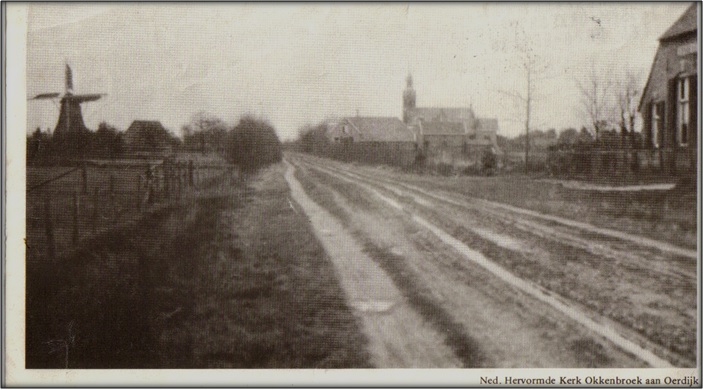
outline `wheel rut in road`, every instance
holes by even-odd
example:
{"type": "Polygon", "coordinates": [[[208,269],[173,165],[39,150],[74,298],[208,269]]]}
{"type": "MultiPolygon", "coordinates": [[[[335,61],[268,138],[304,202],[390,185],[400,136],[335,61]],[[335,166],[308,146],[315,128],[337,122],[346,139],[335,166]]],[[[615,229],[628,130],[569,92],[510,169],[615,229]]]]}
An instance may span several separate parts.
{"type": "Polygon", "coordinates": [[[354,174],[343,175],[327,168],[316,166],[316,168],[340,179],[359,186],[370,192],[390,206],[409,215],[414,222],[433,233],[444,242],[452,247],[471,261],[481,266],[497,277],[514,287],[547,304],[569,318],[616,345],[622,350],[633,355],[654,367],[671,367],[671,363],[623,336],[616,330],[593,319],[566,300],[532,282],[520,278],[489,259],[479,252],[472,249],[462,242],[427,220],[410,212],[398,202],[381,193],[377,189],[354,178],[354,174]]]}
{"type": "Polygon", "coordinates": [[[314,232],[328,254],[336,270],[348,302],[362,322],[363,330],[369,341],[369,351],[376,367],[389,368],[393,367],[434,368],[453,368],[462,367],[462,363],[454,355],[441,334],[436,331],[416,313],[393,283],[390,277],[365,253],[364,249],[336,218],[312,200],[306,193],[293,174],[295,168],[286,162],[287,166],[285,178],[289,185],[292,197],[304,211],[312,225],[314,232]]]}
{"type": "MultiPolygon", "coordinates": [[[[697,260],[697,250],[685,248],[662,241],[603,227],[595,226],[591,224],[558,216],[552,215],[507,204],[479,198],[471,197],[471,201],[481,206],[485,209],[499,210],[529,217],[540,220],[574,228],[611,238],[628,242],[685,257],[693,260],[697,260]]],[[[441,201],[459,204],[464,207],[468,206],[465,202],[457,203],[457,200],[453,199],[446,193],[441,194],[436,192],[430,192],[416,185],[405,183],[389,178],[384,177],[384,181],[391,183],[406,190],[410,190],[441,201]]],[[[346,174],[353,175],[361,179],[370,179],[366,174],[345,172],[346,174]]]]}

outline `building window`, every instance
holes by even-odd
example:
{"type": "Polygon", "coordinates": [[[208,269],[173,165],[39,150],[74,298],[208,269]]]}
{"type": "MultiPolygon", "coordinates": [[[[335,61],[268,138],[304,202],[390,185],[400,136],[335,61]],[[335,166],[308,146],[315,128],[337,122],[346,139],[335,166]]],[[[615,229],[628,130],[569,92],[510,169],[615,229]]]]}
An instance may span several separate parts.
{"type": "Polygon", "coordinates": [[[652,131],[651,133],[652,139],[652,143],[653,147],[658,148],[660,145],[660,135],[663,128],[663,103],[660,102],[652,104],[651,123],[651,127],[652,131]]]}
{"type": "Polygon", "coordinates": [[[677,95],[678,99],[677,106],[677,136],[680,146],[687,146],[689,137],[690,111],[690,78],[683,78],[678,80],[677,87],[677,95]]]}
{"type": "Polygon", "coordinates": [[[343,128],[343,133],[345,134],[349,134],[349,130],[347,125],[344,125],[343,128]]]}

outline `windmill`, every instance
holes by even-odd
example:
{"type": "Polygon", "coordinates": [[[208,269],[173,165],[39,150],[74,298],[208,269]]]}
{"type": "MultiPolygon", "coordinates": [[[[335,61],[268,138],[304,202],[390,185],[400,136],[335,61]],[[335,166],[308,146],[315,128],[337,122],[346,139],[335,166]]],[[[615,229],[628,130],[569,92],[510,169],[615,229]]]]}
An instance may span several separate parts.
{"type": "Polygon", "coordinates": [[[60,97],[60,112],[58,121],[53,136],[64,137],[68,135],[85,133],[89,131],[85,125],[82,115],[80,104],[83,103],[98,100],[106,94],[82,94],[78,95],[73,93],[73,79],[71,67],[66,63],[65,78],[65,92],[63,96],[58,93],[44,93],[36,95],[32,100],[52,100],[60,97]]]}

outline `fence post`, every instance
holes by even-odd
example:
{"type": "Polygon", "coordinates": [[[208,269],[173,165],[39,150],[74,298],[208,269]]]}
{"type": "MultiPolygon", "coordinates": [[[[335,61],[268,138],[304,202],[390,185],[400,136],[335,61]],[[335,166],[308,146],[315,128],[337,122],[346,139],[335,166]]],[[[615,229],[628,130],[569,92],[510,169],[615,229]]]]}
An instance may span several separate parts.
{"type": "Polygon", "coordinates": [[[78,244],[80,231],[79,230],[79,205],[80,207],[79,195],[77,191],[74,191],[73,196],[73,206],[72,213],[73,219],[72,242],[74,245],[78,244]]]}
{"type": "Polygon", "coordinates": [[[87,171],[87,167],[85,162],[83,162],[81,167],[82,183],[82,193],[87,195],[88,191],[88,182],[87,171]]]}
{"type": "Polygon", "coordinates": [[[55,245],[53,225],[52,217],[51,204],[51,197],[50,193],[46,193],[44,201],[44,208],[45,230],[47,242],[47,253],[50,260],[53,261],[55,260],[55,245]]]}
{"type": "Polygon", "coordinates": [[[185,162],[183,162],[181,175],[183,183],[183,188],[188,190],[189,186],[188,168],[188,164],[185,162]]]}
{"type": "Polygon", "coordinates": [[[170,196],[170,170],[166,162],[164,162],[162,170],[163,172],[164,196],[167,200],[170,196]]]}
{"type": "Polygon", "coordinates": [[[118,215],[115,202],[114,189],[114,184],[115,178],[114,180],[114,175],[110,174],[109,187],[109,193],[110,203],[113,215],[113,222],[117,222],[118,216],[118,215]]]}
{"type": "Polygon", "coordinates": [[[92,223],[92,230],[94,234],[97,230],[97,226],[99,213],[99,188],[96,186],[94,190],[93,204],[94,206],[93,210],[92,223]]]}
{"type": "Polygon", "coordinates": [[[188,167],[188,183],[191,188],[194,186],[194,165],[193,160],[189,160],[188,167]]]}
{"type": "Polygon", "coordinates": [[[176,195],[177,200],[180,200],[181,196],[182,188],[182,178],[181,171],[182,166],[180,162],[178,162],[176,166],[176,175],[175,180],[176,178],[177,193],[177,197],[176,195]]]}
{"type": "Polygon", "coordinates": [[[142,179],[141,174],[137,174],[137,190],[136,203],[137,201],[136,210],[139,212],[141,209],[141,199],[142,201],[141,195],[142,179]]]}

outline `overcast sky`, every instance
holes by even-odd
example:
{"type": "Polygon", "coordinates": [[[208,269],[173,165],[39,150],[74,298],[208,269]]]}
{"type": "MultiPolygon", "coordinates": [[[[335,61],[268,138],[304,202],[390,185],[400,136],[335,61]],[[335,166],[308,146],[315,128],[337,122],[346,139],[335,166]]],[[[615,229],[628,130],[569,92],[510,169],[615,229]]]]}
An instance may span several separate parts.
{"type": "MultiPolygon", "coordinates": [[[[686,10],[688,3],[525,4],[399,4],[352,3],[348,4],[137,4],[59,4],[31,3],[29,12],[27,97],[44,92],[64,92],[64,62],[74,68],[74,93],[108,93],[104,99],[83,105],[85,123],[94,130],[102,120],[125,130],[134,119],[158,120],[176,134],[195,112],[206,111],[234,123],[244,112],[268,117],[283,139],[294,138],[300,126],[334,116],[360,115],[401,117],[401,96],[409,70],[414,77],[418,106],[473,106],[478,117],[498,117],[501,135],[513,136],[522,130],[522,109],[499,91],[524,90],[525,79],[513,51],[516,25],[522,27],[548,69],[538,84],[534,126],[541,129],[579,127],[586,122],[579,109],[579,96],[576,81],[593,66],[616,77],[627,68],[640,74],[643,87],[657,47],[657,38],[686,10]]],[[[55,126],[59,108],[48,100],[28,102],[28,131],[55,126]]]]}

